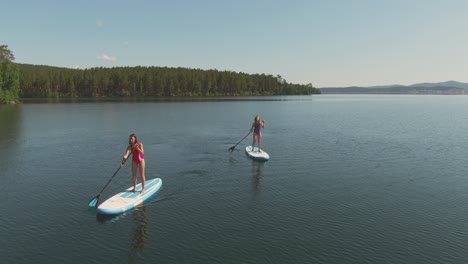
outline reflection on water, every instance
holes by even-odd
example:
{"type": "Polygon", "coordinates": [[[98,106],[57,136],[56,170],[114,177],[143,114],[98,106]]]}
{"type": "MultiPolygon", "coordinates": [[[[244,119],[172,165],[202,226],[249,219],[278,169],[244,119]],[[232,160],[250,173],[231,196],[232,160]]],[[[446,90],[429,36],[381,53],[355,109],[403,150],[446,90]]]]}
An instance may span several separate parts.
{"type": "MultiPolygon", "coordinates": [[[[16,105],[0,105],[0,143],[2,148],[4,143],[9,143],[14,142],[18,137],[19,139],[20,128],[21,114],[21,110],[20,106],[16,105]]],[[[10,143],[6,145],[11,145],[10,143]]]]}
{"type": "Polygon", "coordinates": [[[8,177],[2,179],[2,185],[0,188],[1,191],[11,185],[16,185],[18,179],[16,176],[20,174],[19,170],[24,158],[24,151],[20,151],[24,145],[20,139],[21,137],[21,107],[17,105],[0,105],[0,174],[8,175],[8,177]]]}
{"type": "Polygon", "coordinates": [[[148,97],[113,97],[91,98],[34,98],[22,99],[22,103],[26,104],[35,103],[49,103],[47,104],[56,103],[89,103],[118,102],[133,102],[137,103],[146,102],[227,102],[256,101],[311,101],[317,98],[310,96],[236,96],[202,97],[152,97],[146,96],[148,97]]]}
{"type": "Polygon", "coordinates": [[[138,256],[142,256],[144,252],[143,252],[145,244],[148,238],[148,228],[147,211],[146,207],[143,205],[133,211],[133,220],[134,224],[133,233],[133,238],[130,243],[129,258],[132,263],[138,256]]]}
{"type": "Polygon", "coordinates": [[[132,228],[132,232],[129,237],[129,251],[128,253],[129,263],[136,263],[139,257],[143,256],[145,244],[149,237],[148,230],[148,224],[147,211],[146,206],[142,204],[133,210],[117,215],[107,215],[97,214],[96,219],[99,223],[103,223],[116,222],[130,216],[134,218],[132,220],[134,227],[132,228]]]}
{"type": "Polygon", "coordinates": [[[147,215],[147,210],[145,206],[140,206],[137,211],[136,209],[133,215],[134,223],[135,223],[134,234],[132,246],[133,249],[139,251],[137,252],[142,252],[144,248],[145,241],[147,240],[148,236],[147,228],[148,224],[147,215]]]}
{"type": "Polygon", "coordinates": [[[262,185],[263,172],[264,166],[264,162],[252,161],[252,177],[254,193],[256,194],[260,194],[261,193],[262,185]]]}

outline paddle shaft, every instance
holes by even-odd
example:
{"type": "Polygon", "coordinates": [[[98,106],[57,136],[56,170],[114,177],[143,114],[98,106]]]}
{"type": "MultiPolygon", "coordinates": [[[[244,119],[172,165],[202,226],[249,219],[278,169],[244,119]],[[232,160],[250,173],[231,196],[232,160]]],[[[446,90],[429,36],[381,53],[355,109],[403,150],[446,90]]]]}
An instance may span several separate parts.
{"type": "Polygon", "coordinates": [[[108,185],[111,181],[116,175],[121,168],[121,166],[119,166],[119,167],[113,175],[106,184],[103,188],[99,194],[100,195],[108,185]]]}
{"type": "Polygon", "coordinates": [[[122,167],[125,163],[128,158],[131,158],[129,157],[133,154],[131,152],[130,154],[123,162],[115,172],[113,175],[106,184],[98,195],[99,196],[104,190],[115,176],[116,176],[118,172],[122,167]]]}
{"type": "Polygon", "coordinates": [[[243,141],[246,137],[250,135],[252,131],[248,131],[250,132],[245,136],[234,146],[229,149],[235,150],[234,149],[235,147],[243,141]]]}
{"type": "Polygon", "coordinates": [[[109,184],[112,180],[117,174],[118,172],[122,167],[125,163],[128,158],[132,155],[132,152],[130,152],[129,157],[128,155],[127,159],[124,159],[119,167],[112,176],[100,192],[100,193],[91,200],[88,205],[91,207],[95,207],[98,204],[100,195],[101,195],[104,190],[109,184]]]}

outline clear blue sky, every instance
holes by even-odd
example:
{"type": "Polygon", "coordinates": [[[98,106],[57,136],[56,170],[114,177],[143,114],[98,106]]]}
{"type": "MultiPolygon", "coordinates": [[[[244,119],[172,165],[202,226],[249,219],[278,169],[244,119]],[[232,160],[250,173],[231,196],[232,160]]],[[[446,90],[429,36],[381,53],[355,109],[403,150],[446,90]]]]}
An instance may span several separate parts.
{"type": "Polygon", "coordinates": [[[468,0],[326,0],[320,1],[308,0],[171,0],[165,1],[153,0],[86,0],[80,1],[52,0],[0,0],[2,8],[0,19],[0,45],[7,45],[17,58],[14,62],[76,68],[127,66],[160,66],[226,70],[238,72],[280,75],[289,82],[305,84],[311,83],[316,87],[345,86],[363,86],[397,84],[406,85],[421,82],[438,82],[452,80],[468,82],[468,0]]]}

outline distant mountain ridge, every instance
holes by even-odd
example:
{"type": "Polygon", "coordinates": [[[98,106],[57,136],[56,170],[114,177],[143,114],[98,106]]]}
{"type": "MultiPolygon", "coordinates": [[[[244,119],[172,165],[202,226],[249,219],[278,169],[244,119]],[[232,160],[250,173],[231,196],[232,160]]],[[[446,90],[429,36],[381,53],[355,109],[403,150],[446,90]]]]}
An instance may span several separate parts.
{"type": "Polygon", "coordinates": [[[409,86],[412,87],[450,87],[457,88],[468,89],[468,83],[464,83],[455,81],[445,81],[447,82],[433,83],[419,83],[411,85],[409,86]]]}
{"type": "Polygon", "coordinates": [[[445,81],[447,82],[431,83],[418,83],[406,86],[404,85],[386,85],[376,86],[360,87],[356,86],[346,87],[326,87],[320,88],[321,94],[468,94],[468,83],[464,83],[455,81],[445,81]]]}

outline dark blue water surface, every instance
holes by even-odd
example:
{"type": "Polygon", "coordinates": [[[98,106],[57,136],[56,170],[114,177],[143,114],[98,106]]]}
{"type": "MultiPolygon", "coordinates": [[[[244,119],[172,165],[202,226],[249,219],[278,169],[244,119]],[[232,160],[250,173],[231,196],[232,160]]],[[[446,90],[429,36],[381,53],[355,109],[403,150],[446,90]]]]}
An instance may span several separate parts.
{"type": "MultiPolygon", "coordinates": [[[[295,97],[224,98],[200,100],[110,102],[24,103],[17,106],[0,106],[0,235],[0,252],[3,263],[467,263],[468,254],[468,96],[319,95],[295,97]],[[144,144],[148,178],[159,177],[163,180],[162,190],[137,209],[116,217],[99,217],[87,206],[90,199],[97,195],[117,169],[131,132],[144,144]],[[272,158],[265,163],[248,160],[243,150],[252,140],[250,136],[231,153],[227,150],[246,135],[256,113],[266,120],[263,147],[272,158]]],[[[101,195],[105,199],[131,185],[131,167],[127,163],[101,195]]]]}

